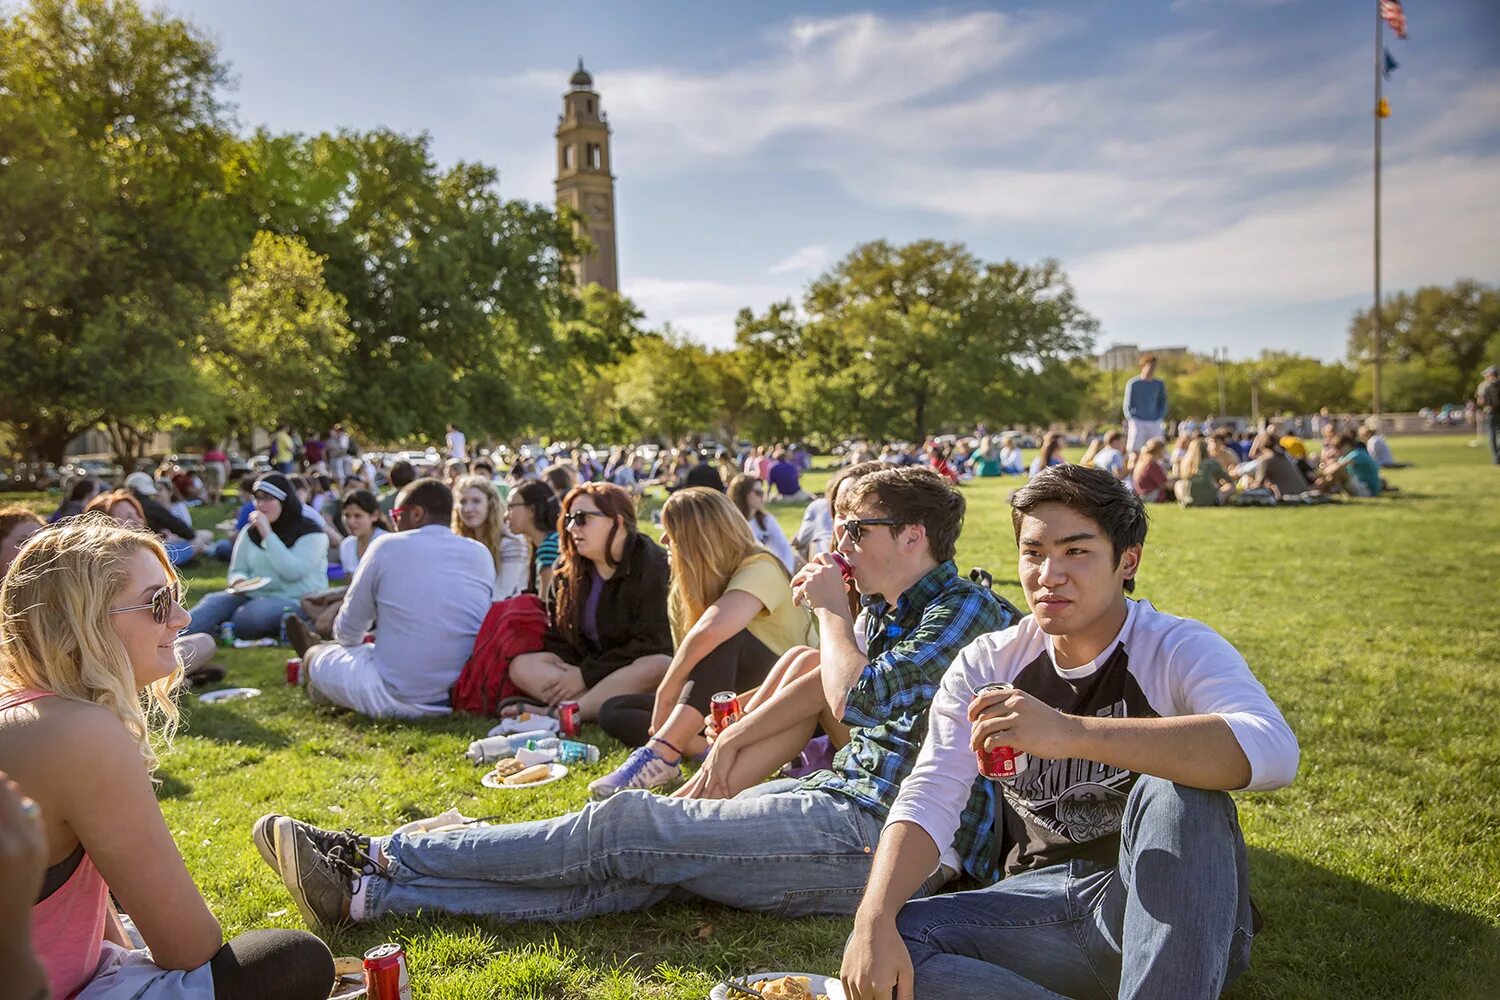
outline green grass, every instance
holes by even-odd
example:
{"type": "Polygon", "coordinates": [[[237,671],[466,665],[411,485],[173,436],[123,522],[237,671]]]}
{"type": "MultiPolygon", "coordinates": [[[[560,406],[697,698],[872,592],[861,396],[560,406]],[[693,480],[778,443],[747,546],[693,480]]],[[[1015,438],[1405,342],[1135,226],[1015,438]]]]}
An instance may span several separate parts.
{"type": "MultiPolygon", "coordinates": [[[[1395,451],[1418,466],[1388,474],[1403,490],[1397,497],[1302,509],[1154,510],[1138,593],[1164,610],[1205,620],[1236,643],[1285,712],[1302,742],[1302,771],[1290,790],[1239,796],[1256,897],[1269,923],[1255,944],[1253,968],[1228,994],[1233,997],[1456,997],[1500,995],[1500,672],[1500,470],[1459,437],[1398,439],[1395,451]]],[[[161,804],[190,869],[229,934],[260,926],[298,926],[296,910],[248,841],[248,826],[262,812],[279,810],[324,826],[378,831],[455,805],[471,814],[541,819],[583,804],[587,782],[624,756],[616,744],[607,761],[535,792],[486,791],[460,752],[488,725],[476,718],[400,726],[311,707],[282,681],[282,650],[221,653],[232,683],[260,686],[263,698],[208,707],[185,698],[186,728],[162,764],[161,804]]],[[[390,919],[331,938],[336,953],[352,954],[387,939],[407,946],[415,995],[431,1000],[490,997],[582,998],[701,998],[722,973],[765,969],[837,971],[847,920],[782,921],[705,905],[676,905],[578,924],[511,926],[489,921],[417,915],[390,919]]],[[[986,564],[1020,605],[1006,498],[1016,479],[968,483],[969,517],[957,558],[961,569],[986,564]]],[[[221,567],[191,574],[199,592],[223,583],[221,567]]],[[[785,507],[776,512],[790,530],[800,512],[785,507]]]]}

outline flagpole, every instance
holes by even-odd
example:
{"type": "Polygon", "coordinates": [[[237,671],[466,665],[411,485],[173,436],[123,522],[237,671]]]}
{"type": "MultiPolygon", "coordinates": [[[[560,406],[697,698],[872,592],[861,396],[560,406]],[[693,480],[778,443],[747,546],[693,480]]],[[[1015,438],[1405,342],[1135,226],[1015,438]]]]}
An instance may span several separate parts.
{"type": "Polygon", "coordinates": [[[1375,104],[1373,117],[1374,122],[1373,253],[1374,301],[1372,324],[1373,364],[1372,373],[1372,412],[1377,419],[1382,413],[1382,385],[1381,376],[1382,354],[1381,291],[1381,151],[1382,129],[1381,101],[1383,97],[1382,86],[1384,69],[1383,54],[1383,19],[1379,0],[1373,0],[1376,11],[1374,56],[1375,104]]]}

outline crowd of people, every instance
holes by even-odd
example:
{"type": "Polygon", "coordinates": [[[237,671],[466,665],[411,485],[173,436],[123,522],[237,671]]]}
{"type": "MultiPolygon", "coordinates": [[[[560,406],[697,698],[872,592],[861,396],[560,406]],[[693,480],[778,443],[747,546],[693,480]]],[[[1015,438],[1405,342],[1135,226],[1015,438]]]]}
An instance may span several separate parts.
{"type": "Polygon", "coordinates": [[[1107,433],[1087,463],[1066,464],[1055,438],[1011,501],[1026,616],[953,564],[966,510],[963,476],[1020,471],[1018,442],[1002,436],[962,455],[936,442],[915,462],[856,452],[815,499],[806,493],[800,449],[758,448],[734,457],[687,446],[674,452],[519,456],[504,476],[452,426],[442,464],[369,469],[343,442],[246,482],[231,539],[203,538],[144,474],[115,489],[70,489],[53,526],[28,512],[0,511],[0,768],[16,783],[0,795],[38,816],[45,869],[29,921],[42,989],[60,997],[326,996],[330,953],[314,935],[254,930],[227,943],[189,876],[152,795],[156,738],[176,726],[173,688],[214,659],[217,634],[288,641],[302,657],[308,700],[379,718],[414,721],[443,715],[497,607],[540,615],[537,641],[502,665],[524,708],[546,714],[564,702],[632,749],[622,764],[590,783],[587,807],[556,819],[440,834],[378,836],[325,830],[274,812],[254,824],[249,836],[311,928],[324,930],[393,913],[444,912],[560,922],[695,897],[766,914],[854,916],[842,977],[852,998],[889,997],[898,983],[922,997],[973,994],[997,982],[1072,994],[1081,968],[1105,969],[1123,993],[1212,996],[1247,966],[1252,928],[1245,849],[1226,790],[1281,787],[1296,773],[1296,739],[1233,645],[1206,627],[1130,598],[1147,534],[1146,505],[1206,476],[1217,501],[1245,475],[1273,482],[1286,471],[1261,450],[1224,466],[1235,440],[1196,434],[1171,472],[1160,432],[1136,443],[1107,433]],[[229,587],[184,608],[178,566],[227,558],[229,587]],[[981,775],[975,753],[1003,743],[1031,756],[1014,782],[981,775]],[[646,484],[667,486],[658,542],[639,528],[646,484]],[[765,507],[770,500],[806,502],[800,528],[789,539],[765,507]],[[708,702],[720,690],[737,693],[743,717],[720,728],[708,702]],[[1104,903],[1081,914],[1068,901],[1080,883],[1104,903]],[[1136,863],[1168,846],[1180,860],[1168,869],[1136,863]],[[133,947],[118,914],[126,912],[149,950],[133,947]]]}

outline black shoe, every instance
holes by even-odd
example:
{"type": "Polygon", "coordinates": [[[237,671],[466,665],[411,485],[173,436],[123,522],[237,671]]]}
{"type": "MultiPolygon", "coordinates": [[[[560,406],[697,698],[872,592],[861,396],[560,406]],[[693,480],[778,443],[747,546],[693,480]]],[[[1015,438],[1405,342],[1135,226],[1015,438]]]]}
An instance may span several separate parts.
{"type": "Polygon", "coordinates": [[[373,873],[377,867],[370,855],[370,839],[348,831],[338,832],[323,830],[281,815],[273,820],[275,864],[300,913],[309,927],[335,929],[349,923],[349,907],[357,881],[364,875],[373,873]]]}
{"type": "Polygon", "coordinates": [[[295,615],[291,615],[286,618],[285,628],[288,639],[299,657],[304,657],[308,649],[322,641],[301,618],[295,615]]]}

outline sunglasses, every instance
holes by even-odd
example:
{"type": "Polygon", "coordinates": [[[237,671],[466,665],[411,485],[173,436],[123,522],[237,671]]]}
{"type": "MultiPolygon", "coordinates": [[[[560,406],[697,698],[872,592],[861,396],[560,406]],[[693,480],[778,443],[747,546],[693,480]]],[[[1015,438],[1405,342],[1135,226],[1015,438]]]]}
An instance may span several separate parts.
{"type": "Polygon", "coordinates": [[[108,614],[113,615],[147,609],[151,610],[154,621],[160,625],[165,625],[171,617],[174,606],[182,604],[183,595],[180,583],[174,582],[166,585],[154,592],[149,603],[110,610],[108,614]]]}
{"type": "Polygon", "coordinates": [[[565,514],[562,518],[562,525],[566,528],[570,528],[576,525],[581,526],[586,526],[588,517],[609,517],[602,511],[580,510],[565,514]]]}
{"type": "Polygon", "coordinates": [[[885,517],[879,518],[847,519],[840,526],[844,534],[852,544],[858,545],[861,541],[864,529],[868,527],[881,526],[899,526],[905,523],[893,518],[885,517]]]}

